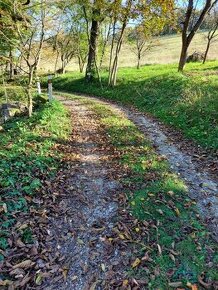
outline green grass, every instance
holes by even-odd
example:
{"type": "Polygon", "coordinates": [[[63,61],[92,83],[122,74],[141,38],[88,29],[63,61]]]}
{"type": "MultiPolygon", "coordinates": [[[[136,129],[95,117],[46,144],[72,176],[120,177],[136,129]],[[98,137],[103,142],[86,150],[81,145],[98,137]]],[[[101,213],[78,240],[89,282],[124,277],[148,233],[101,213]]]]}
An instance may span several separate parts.
{"type": "Polygon", "coordinates": [[[43,181],[54,176],[59,164],[61,156],[54,148],[54,145],[57,144],[59,139],[66,139],[70,131],[70,119],[67,110],[58,102],[55,101],[50,104],[48,103],[36,110],[31,118],[24,117],[14,118],[3,125],[4,129],[0,134],[0,187],[1,191],[0,204],[0,260],[3,259],[2,253],[9,247],[8,240],[13,232],[15,230],[17,235],[21,238],[23,242],[28,243],[32,242],[32,233],[31,228],[25,228],[22,232],[18,232],[13,227],[19,220],[20,216],[24,212],[28,213],[29,209],[29,197],[39,194],[43,187],[43,181]]]}
{"type": "Polygon", "coordinates": [[[27,103],[27,97],[25,96],[25,92],[23,88],[20,86],[10,85],[6,85],[6,86],[4,89],[2,85],[0,88],[0,106],[2,103],[6,103],[6,95],[7,95],[7,96],[9,103],[12,102],[18,102],[27,103]],[[6,90],[6,94],[5,96],[5,89],[6,90]]]}
{"type": "Polygon", "coordinates": [[[177,73],[177,65],[153,65],[145,66],[138,70],[134,68],[123,68],[119,69],[117,86],[114,88],[107,87],[107,74],[105,71],[102,75],[103,89],[98,83],[90,84],[84,81],[83,75],[78,73],[70,73],[58,77],[53,80],[53,84],[55,89],[64,91],[84,93],[101,97],[112,100],[138,108],[141,112],[148,112],[161,120],[165,123],[181,130],[185,136],[196,141],[199,144],[207,148],[214,150],[218,150],[218,128],[217,124],[218,116],[218,73],[217,75],[218,61],[209,62],[204,65],[200,64],[188,64],[184,74],[177,73]]]}
{"type": "Polygon", "coordinates": [[[155,153],[152,146],[134,124],[123,115],[119,115],[108,106],[89,99],[67,95],[70,98],[76,98],[89,107],[96,113],[107,134],[109,140],[120,157],[119,161],[122,166],[129,171],[128,178],[122,179],[123,185],[128,184],[132,190],[126,190],[131,211],[135,218],[139,219],[137,226],[139,230],[138,235],[140,241],[141,237],[146,248],[138,247],[137,256],[140,259],[148,252],[151,261],[134,269],[129,269],[128,276],[137,279],[147,279],[149,282],[149,289],[170,289],[169,282],[173,282],[182,281],[185,288],[188,283],[198,283],[198,276],[205,271],[207,281],[213,281],[218,279],[217,273],[215,267],[218,257],[214,256],[215,246],[208,232],[197,215],[195,203],[190,200],[186,191],[186,187],[179,177],[171,172],[168,164],[165,159],[155,153]],[[139,223],[144,221],[149,226],[145,227],[139,223]],[[162,253],[158,253],[158,249],[157,244],[161,247],[162,253]],[[172,250],[177,253],[172,256],[172,250]],[[214,263],[209,266],[209,261],[214,263]]]}

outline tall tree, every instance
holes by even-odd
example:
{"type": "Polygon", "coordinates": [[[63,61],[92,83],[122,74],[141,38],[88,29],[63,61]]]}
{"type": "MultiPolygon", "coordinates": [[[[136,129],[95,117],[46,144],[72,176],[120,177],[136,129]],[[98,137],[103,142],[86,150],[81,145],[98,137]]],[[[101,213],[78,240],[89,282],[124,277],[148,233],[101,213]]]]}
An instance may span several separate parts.
{"type": "Polygon", "coordinates": [[[88,60],[86,71],[86,80],[88,81],[92,81],[96,74],[97,67],[96,66],[97,45],[98,36],[99,32],[99,27],[100,23],[99,19],[101,12],[101,10],[97,2],[97,0],[95,0],[93,5],[92,12],[91,28],[90,33],[89,45],[88,60]]]}
{"type": "Polygon", "coordinates": [[[155,37],[159,31],[155,28],[157,28],[156,23],[151,24],[153,25],[146,26],[142,24],[137,25],[130,33],[129,32],[128,39],[132,45],[133,42],[133,46],[132,51],[136,54],[137,58],[137,69],[139,69],[141,65],[141,60],[144,55],[154,47],[158,45],[157,37],[156,39],[155,37]]]}
{"type": "Polygon", "coordinates": [[[64,75],[66,67],[72,59],[76,54],[76,44],[77,40],[74,34],[73,34],[71,30],[70,32],[66,33],[63,32],[54,37],[54,47],[60,57],[61,61],[61,73],[63,73],[64,75]]]}
{"type": "Polygon", "coordinates": [[[165,26],[163,25],[172,18],[172,14],[174,7],[174,0],[164,0],[166,1],[155,0],[151,1],[147,0],[142,1],[138,0],[139,1],[128,0],[124,1],[118,0],[114,0],[114,7],[112,16],[113,18],[113,35],[111,45],[111,51],[109,69],[109,79],[108,84],[115,87],[117,78],[118,64],[119,57],[123,41],[125,31],[128,25],[129,21],[133,21],[137,22],[140,21],[144,22],[147,27],[154,21],[156,22],[156,26],[160,28],[165,26]],[[119,33],[115,32],[119,29],[119,33]]]}
{"type": "Polygon", "coordinates": [[[200,27],[207,13],[218,1],[218,0],[207,0],[203,1],[201,10],[198,16],[199,17],[193,17],[197,8],[198,0],[194,1],[195,0],[188,0],[187,7],[184,20],[182,24],[182,45],[179,63],[178,70],[178,71],[182,72],[186,63],[186,61],[188,49],[190,45],[193,38],[200,27]]]}
{"type": "Polygon", "coordinates": [[[88,58],[86,70],[86,80],[88,81],[92,81],[97,75],[99,78],[99,73],[97,63],[97,57],[98,39],[100,31],[100,26],[102,22],[108,14],[110,10],[111,3],[110,1],[102,0],[94,0],[93,2],[91,1],[86,2],[86,5],[82,4],[84,15],[87,25],[87,29],[89,29],[89,17],[91,17],[91,19],[90,32],[88,32],[89,44],[88,54],[88,58]]]}
{"type": "MultiPolygon", "coordinates": [[[[121,6],[120,13],[121,18],[120,19],[121,25],[120,34],[119,34],[117,42],[114,53],[114,57],[111,57],[111,65],[109,73],[109,79],[108,84],[111,86],[115,86],[116,84],[118,65],[118,60],[120,52],[122,45],[124,34],[126,28],[129,20],[132,14],[131,13],[132,8],[134,0],[128,0],[123,3],[121,1],[117,1],[115,0],[114,5],[115,3],[114,10],[115,14],[114,19],[114,26],[115,26],[118,19],[117,16],[117,12],[115,12],[115,9],[117,9],[117,4],[121,6]]],[[[114,39],[113,41],[113,46],[114,44],[114,39]]],[[[113,50],[111,52],[113,55],[113,50]]],[[[115,27],[113,30],[115,31],[115,27]]]]}
{"type": "Polygon", "coordinates": [[[207,23],[209,24],[209,30],[208,30],[206,38],[207,38],[207,44],[206,49],[204,55],[203,64],[205,63],[207,58],[210,47],[213,41],[214,42],[218,37],[218,7],[216,6],[214,6],[211,10],[208,15],[208,19],[207,23]]]}
{"type": "Polygon", "coordinates": [[[21,1],[15,0],[7,0],[3,1],[0,1],[0,42],[1,58],[7,61],[9,69],[9,78],[13,79],[14,69],[14,61],[15,57],[14,53],[16,49],[19,44],[19,38],[16,29],[18,26],[20,31],[25,31],[29,25],[29,20],[28,15],[24,12],[24,7],[21,1]]]}

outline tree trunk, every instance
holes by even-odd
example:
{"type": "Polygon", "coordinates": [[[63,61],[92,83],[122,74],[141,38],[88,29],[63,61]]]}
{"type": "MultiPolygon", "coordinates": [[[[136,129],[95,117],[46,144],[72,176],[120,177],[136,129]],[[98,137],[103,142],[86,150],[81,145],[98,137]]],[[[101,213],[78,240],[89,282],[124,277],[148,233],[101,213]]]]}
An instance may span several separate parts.
{"type": "Polygon", "coordinates": [[[90,39],[89,46],[88,61],[86,71],[86,75],[85,77],[87,81],[92,81],[95,77],[97,75],[96,60],[96,56],[97,44],[99,29],[99,23],[95,18],[94,16],[100,14],[100,11],[95,9],[93,12],[93,17],[91,27],[90,39]]]}
{"type": "Polygon", "coordinates": [[[82,59],[82,58],[79,54],[78,57],[79,69],[80,73],[83,73],[83,71],[85,63],[82,59]]]}
{"type": "Polygon", "coordinates": [[[61,70],[62,74],[65,74],[66,70],[66,64],[64,60],[62,62],[62,66],[61,70]]]}
{"type": "Polygon", "coordinates": [[[32,65],[30,66],[29,67],[28,81],[28,85],[31,86],[32,86],[33,80],[34,71],[34,67],[32,65]]]}
{"type": "Polygon", "coordinates": [[[54,72],[56,76],[57,71],[57,67],[59,55],[59,51],[57,51],[57,53],[55,63],[54,72]]]}
{"type": "Polygon", "coordinates": [[[31,86],[29,85],[27,89],[28,103],[28,116],[31,117],[32,115],[33,109],[33,105],[31,91],[31,86]]]}
{"type": "Polygon", "coordinates": [[[33,73],[36,77],[38,70],[40,60],[40,57],[36,62],[34,66],[34,70],[33,73]]]}
{"type": "Polygon", "coordinates": [[[14,78],[14,72],[13,57],[12,51],[10,48],[9,59],[10,57],[9,68],[9,76],[10,80],[13,80],[14,78]]]}
{"type": "Polygon", "coordinates": [[[188,48],[189,46],[187,42],[186,35],[184,40],[184,36],[182,42],[182,48],[180,58],[178,69],[179,72],[183,72],[184,67],[186,63],[187,55],[188,48]]]}
{"type": "Polygon", "coordinates": [[[127,3],[127,7],[125,16],[123,20],[122,26],[120,34],[116,47],[115,56],[113,62],[113,63],[110,74],[109,75],[109,82],[108,82],[110,86],[114,86],[116,85],[118,66],[118,61],[119,55],[121,48],[123,40],[124,34],[130,14],[130,11],[132,6],[133,0],[128,0],[127,3]]]}
{"type": "Polygon", "coordinates": [[[123,24],[121,31],[120,38],[119,36],[118,42],[116,48],[115,56],[113,62],[113,63],[110,74],[109,79],[109,85],[111,86],[115,86],[116,84],[117,77],[118,63],[118,59],[120,51],[122,45],[123,37],[127,22],[127,19],[123,24]]]}
{"type": "Polygon", "coordinates": [[[112,39],[110,52],[109,67],[109,74],[108,85],[110,85],[111,79],[112,61],[113,59],[113,54],[114,46],[115,38],[116,28],[115,30],[116,26],[116,20],[117,22],[116,17],[113,24],[113,28],[112,39]]]}
{"type": "Polygon", "coordinates": [[[189,28],[191,19],[193,15],[194,7],[194,2],[193,0],[189,0],[184,22],[183,21],[182,40],[182,47],[179,64],[178,69],[179,72],[182,72],[184,68],[186,61],[187,54],[188,48],[196,32],[197,32],[201,25],[208,10],[214,5],[215,5],[215,2],[218,2],[217,0],[212,4],[212,1],[210,0],[205,1],[205,3],[203,7],[199,16],[196,20],[194,26],[193,24],[190,30],[189,28]],[[190,31],[189,33],[187,32],[190,31]]]}
{"type": "Polygon", "coordinates": [[[207,45],[204,56],[203,60],[203,64],[205,64],[209,50],[210,46],[211,39],[208,39],[207,45]]]}
{"type": "Polygon", "coordinates": [[[33,105],[31,91],[32,84],[33,80],[34,68],[33,66],[29,66],[28,84],[27,90],[28,106],[28,116],[31,117],[32,115],[33,109],[33,105]]]}
{"type": "Polygon", "coordinates": [[[103,45],[102,52],[100,60],[99,69],[103,68],[102,67],[104,57],[106,49],[106,46],[108,42],[110,34],[111,26],[111,22],[112,24],[111,20],[108,28],[108,30],[107,35],[105,40],[104,41],[103,45]]]}
{"type": "Polygon", "coordinates": [[[141,56],[139,52],[138,54],[138,60],[137,65],[137,69],[141,68],[140,67],[141,56]]]}

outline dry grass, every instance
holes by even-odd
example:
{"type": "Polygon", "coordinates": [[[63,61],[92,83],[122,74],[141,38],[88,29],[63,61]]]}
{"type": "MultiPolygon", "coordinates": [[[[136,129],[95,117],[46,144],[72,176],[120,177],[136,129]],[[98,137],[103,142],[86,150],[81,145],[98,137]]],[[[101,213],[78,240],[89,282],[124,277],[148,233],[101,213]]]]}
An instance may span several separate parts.
{"type": "MultiPolygon", "coordinates": [[[[155,47],[142,58],[142,64],[162,64],[173,63],[177,63],[180,55],[181,45],[181,34],[176,34],[178,35],[165,36],[159,37],[159,46],[155,47]]],[[[129,45],[124,45],[122,51],[120,58],[120,67],[131,66],[136,66],[136,60],[137,62],[136,56],[132,50],[129,45]]],[[[204,52],[207,43],[206,38],[207,33],[203,32],[199,32],[194,38],[189,50],[189,55],[195,51],[204,52]]],[[[209,59],[213,60],[218,59],[218,55],[217,42],[212,44],[209,53],[209,59]]]]}
{"type": "MultiPolygon", "coordinates": [[[[161,64],[176,63],[178,62],[181,48],[181,34],[176,34],[178,35],[165,36],[159,37],[159,46],[155,47],[144,56],[142,60],[142,65],[147,64],[161,64]]],[[[119,62],[121,67],[127,67],[136,66],[137,59],[132,47],[128,44],[124,44],[121,53],[119,62]]],[[[207,43],[206,38],[207,32],[198,32],[194,38],[189,50],[189,55],[195,51],[204,52],[207,43]]],[[[40,67],[42,72],[47,72],[49,71],[53,72],[55,63],[55,56],[53,52],[48,49],[43,54],[40,67]]],[[[214,42],[211,46],[209,53],[208,59],[213,60],[218,59],[218,55],[217,42],[214,42]]],[[[72,71],[78,70],[78,66],[77,59],[73,59],[69,65],[67,66],[67,70],[72,71]]],[[[108,64],[108,54],[105,58],[104,65],[107,66],[108,64]]]]}

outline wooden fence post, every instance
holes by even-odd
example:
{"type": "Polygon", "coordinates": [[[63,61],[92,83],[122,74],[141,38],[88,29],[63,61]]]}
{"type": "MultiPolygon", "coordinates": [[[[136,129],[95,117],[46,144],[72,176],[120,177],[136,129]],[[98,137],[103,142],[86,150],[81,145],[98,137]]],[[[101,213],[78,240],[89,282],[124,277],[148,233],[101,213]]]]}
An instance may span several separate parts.
{"type": "Polygon", "coordinates": [[[52,75],[49,75],[48,78],[48,96],[50,103],[53,99],[52,90],[52,75]]]}
{"type": "Polygon", "coordinates": [[[41,86],[39,77],[37,77],[36,82],[37,86],[38,94],[41,95],[41,86]]]}

